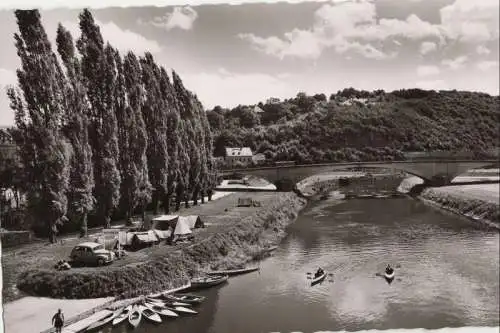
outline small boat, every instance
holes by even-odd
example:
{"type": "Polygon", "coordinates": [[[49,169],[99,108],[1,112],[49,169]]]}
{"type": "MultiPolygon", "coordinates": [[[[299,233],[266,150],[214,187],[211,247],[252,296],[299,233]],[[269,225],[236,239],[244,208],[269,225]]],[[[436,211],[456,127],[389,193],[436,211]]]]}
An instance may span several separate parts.
{"type": "Polygon", "coordinates": [[[272,246],[268,248],[267,247],[266,252],[267,252],[269,253],[274,251],[278,249],[278,246],[272,246]]]}
{"type": "Polygon", "coordinates": [[[136,306],[134,305],[132,308],[132,309],[129,314],[128,320],[131,326],[132,326],[135,328],[138,326],[142,318],[142,313],[140,309],[136,306]]]}
{"type": "Polygon", "coordinates": [[[162,322],[161,318],[158,313],[157,313],[150,309],[142,305],[138,305],[140,306],[138,307],[144,317],[151,321],[156,323],[160,323],[162,322]]]}
{"type": "Polygon", "coordinates": [[[168,298],[164,297],[165,298],[146,298],[146,301],[152,304],[160,306],[164,306],[166,304],[174,306],[191,306],[191,304],[187,303],[174,301],[168,298]]]}
{"type": "Polygon", "coordinates": [[[175,307],[167,307],[167,309],[178,313],[184,313],[193,314],[197,314],[198,312],[192,309],[191,309],[185,307],[177,306],[175,307]]]}
{"type": "Polygon", "coordinates": [[[170,310],[165,306],[160,306],[146,302],[145,301],[144,306],[161,315],[168,317],[178,317],[179,315],[175,312],[171,310],[170,310]]]}
{"type": "Polygon", "coordinates": [[[395,272],[393,269],[389,274],[386,270],[384,273],[384,277],[388,280],[392,280],[395,276],[395,272]]]}
{"type": "Polygon", "coordinates": [[[259,269],[258,265],[257,267],[244,268],[240,269],[229,270],[213,271],[206,273],[209,275],[225,275],[229,276],[242,274],[251,272],[259,270],[259,269]]]}
{"type": "Polygon", "coordinates": [[[328,273],[324,272],[322,274],[316,277],[314,277],[311,283],[311,286],[313,286],[319,283],[320,283],[326,278],[327,274],[328,273]]]}
{"type": "Polygon", "coordinates": [[[227,281],[228,279],[228,275],[212,275],[214,276],[210,276],[194,278],[191,281],[191,287],[194,288],[207,288],[218,285],[227,281]]]}
{"type": "Polygon", "coordinates": [[[104,318],[94,323],[86,328],[86,330],[87,332],[96,330],[104,326],[110,322],[113,321],[115,317],[119,315],[123,310],[123,309],[124,308],[120,309],[111,313],[104,318]]]}
{"type": "Polygon", "coordinates": [[[132,305],[130,305],[128,306],[122,310],[122,312],[115,317],[112,322],[113,327],[114,326],[119,324],[124,321],[128,318],[130,313],[132,310],[132,305]]]}
{"type": "Polygon", "coordinates": [[[169,294],[171,295],[166,295],[164,296],[166,300],[170,300],[176,302],[182,302],[190,304],[198,304],[204,301],[206,297],[190,294],[169,294]]]}

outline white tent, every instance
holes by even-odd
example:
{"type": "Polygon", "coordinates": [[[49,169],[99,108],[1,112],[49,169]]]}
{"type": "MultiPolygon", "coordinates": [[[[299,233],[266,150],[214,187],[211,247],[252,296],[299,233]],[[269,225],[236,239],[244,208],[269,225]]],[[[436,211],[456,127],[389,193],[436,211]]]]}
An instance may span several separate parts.
{"type": "Polygon", "coordinates": [[[162,215],[156,217],[152,219],[151,223],[152,225],[152,229],[164,230],[168,230],[171,227],[175,227],[175,225],[179,217],[178,215],[162,215]]]}
{"type": "Polygon", "coordinates": [[[179,220],[182,220],[186,222],[187,226],[191,229],[200,228],[204,227],[204,225],[199,216],[197,215],[191,215],[187,216],[179,216],[179,220]]]}
{"type": "Polygon", "coordinates": [[[177,222],[174,232],[174,235],[184,235],[191,234],[192,232],[189,227],[187,221],[183,219],[179,219],[177,222]]]}

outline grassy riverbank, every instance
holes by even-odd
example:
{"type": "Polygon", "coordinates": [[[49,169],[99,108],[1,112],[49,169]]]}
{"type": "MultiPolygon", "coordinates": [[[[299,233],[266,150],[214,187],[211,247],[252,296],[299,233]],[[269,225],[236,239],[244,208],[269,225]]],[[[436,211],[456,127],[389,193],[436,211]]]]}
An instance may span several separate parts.
{"type": "MultiPolygon", "coordinates": [[[[127,259],[113,263],[110,267],[94,268],[74,268],[65,272],[54,271],[48,264],[53,265],[54,260],[48,260],[43,266],[35,257],[30,261],[34,267],[27,267],[18,277],[17,287],[27,293],[42,296],[68,298],[91,298],[111,296],[131,297],[183,285],[189,277],[209,268],[230,268],[246,262],[259,255],[265,247],[276,244],[283,235],[285,227],[296,218],[297,214],[305,206],[305,201],[292,193],[245,193],[244,196],[260,202],[262,207],[236,207],[238,195],[234,194],[203,205],[186,209],[183,213],[200,215],[207,225],[206,229],[200,229],[195,232],[196,241],[192,244],[172,246],[163,245],[131,253],[127,259]]],[[[41,254],[35,251],[31,256],[36,257],[41,254]]],[[[18,256],[16,262],[23,261],[18,256]]]]}

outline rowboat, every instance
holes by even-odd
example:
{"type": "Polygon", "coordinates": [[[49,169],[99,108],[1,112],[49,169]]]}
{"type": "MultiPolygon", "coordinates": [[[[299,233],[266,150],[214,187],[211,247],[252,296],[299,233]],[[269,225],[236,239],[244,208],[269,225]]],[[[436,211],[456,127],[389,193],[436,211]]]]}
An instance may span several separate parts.
{"type": "Polygon", "coordinates": [[[191,288],[207,288],[218,285],[227,281],[228,279],[228,275],[212,275],[214,276],[210,276],[194,278],[191,281],[191,288]]]}
{"type": "Polygon", "coordinates": [[[144,317],[151,321],[156,323],[160,323],[162,322],[161,318],[158,313],[157,313],[146,307],[142,305],[139,305],[139,309],[144,317]]]}
{"type": "Polygon", "coordinates": [[[228,270],[212,271],[207,273],[209,275],[227,275],[229,276],[242,274],[251,272],[259,270],[259,269],[258,265],[257,267],[244,268],[240,269],[228,270]]]}
{"type": "Polygon", "coordinates": [[[278,246],[272,246],[268,248],[264,251],[271,253],[269,252],[272,252],[278,249],[278,246]]]}
{"type": "Polygon", "coordinates": [[[114,320],[114,318],[120,314],[123,310],[123,308],[119,309],[120,310],[115,311],[104,318],[87,327],[86,331],[88,332],[91,331],[96,330],[104,326],[110,322],[114,320]]]}
{"type": "Polygon", "coordinates": [[[112,324],[114,326],[119,324],[124,321],[128,318],[130,313],[132,309],[132,305],[130,305],[128,306],[122,310],[122,312],[113,319],[112,324]]]}
{"type": "Polygon", "coordinates": [[[311,286],[313,286],[317,284],[322,282],[326,277],[327,273],[325,272],[322,273],[322,274],[314,278],[313,279],[311,283],[311,286]]]}
{"type": "Polygon", "coordinates": [[[169,306],[165,307],[169,310],[179,313],[197,314],[198,312],[192,309],[188,309],[190,308],[175,306],[177,307],[167,307],[169,306]]]}
{"type": "Polygon", "coordinates": [[[142,313],[138,307],[134,305],[132,308],[132,309],[129,314],[128,320],[131,326],[132,326],[135,328],[138,326],[142,318],[142,313]]]}
{"type": "Polygon", "coordinates": [[[171,310],[164,306],[160,306],[146,302],[145,301],[144,306],[161,315],[168,317],[178,317],[179,315],[175,312],[171,310]]]}
{"type": "Polygon", "coordinates": [[[190,304],[188,303],[181,302],[177,302],[167,298],[161,298],[163,299],[155,298],[146,298],[146,301],[152,304],[160,306],[165,306],[163,305],[168,304],[174,306],[190,306],[190,304]]]}
{"type": "Polygon", "coordinates": [[[384,272],[384,276],[387,280],[391,280],[393,279],[395,275],[395,271],[393,269],[391,273],[389,273],[386,271],[384,272]]]}
{"type": "Polygon", "coordinates": [[[150,297],[156,298],[166,294],[168,294],[183,290],[190,288],[191,286],[190,282],[188,282],[188,283],[184,285],[170,290],[164,291],[158,293],[147,295],[150,297]]]}
{"type": "Polygon", "coordinates": [[[198,304],[204,301],[206,297],[190,294],[173,294],[169,295],[165,295],[164,298],[168,300],[171,300],[177,302],[182,302],[190,304],[198,304]]]}

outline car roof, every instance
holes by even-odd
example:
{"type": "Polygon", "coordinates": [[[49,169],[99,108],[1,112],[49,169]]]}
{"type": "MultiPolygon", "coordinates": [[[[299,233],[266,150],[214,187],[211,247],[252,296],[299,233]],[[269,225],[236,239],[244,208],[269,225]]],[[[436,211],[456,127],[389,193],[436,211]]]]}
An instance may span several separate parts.
{"type": "Polygon", "coordinates": [[[98,246],[101,246],[102,244],[94,242],[83,242],[85,243],[81,243],[76,246],[83,247],[87,247],[94,248],[98,246]]]}

